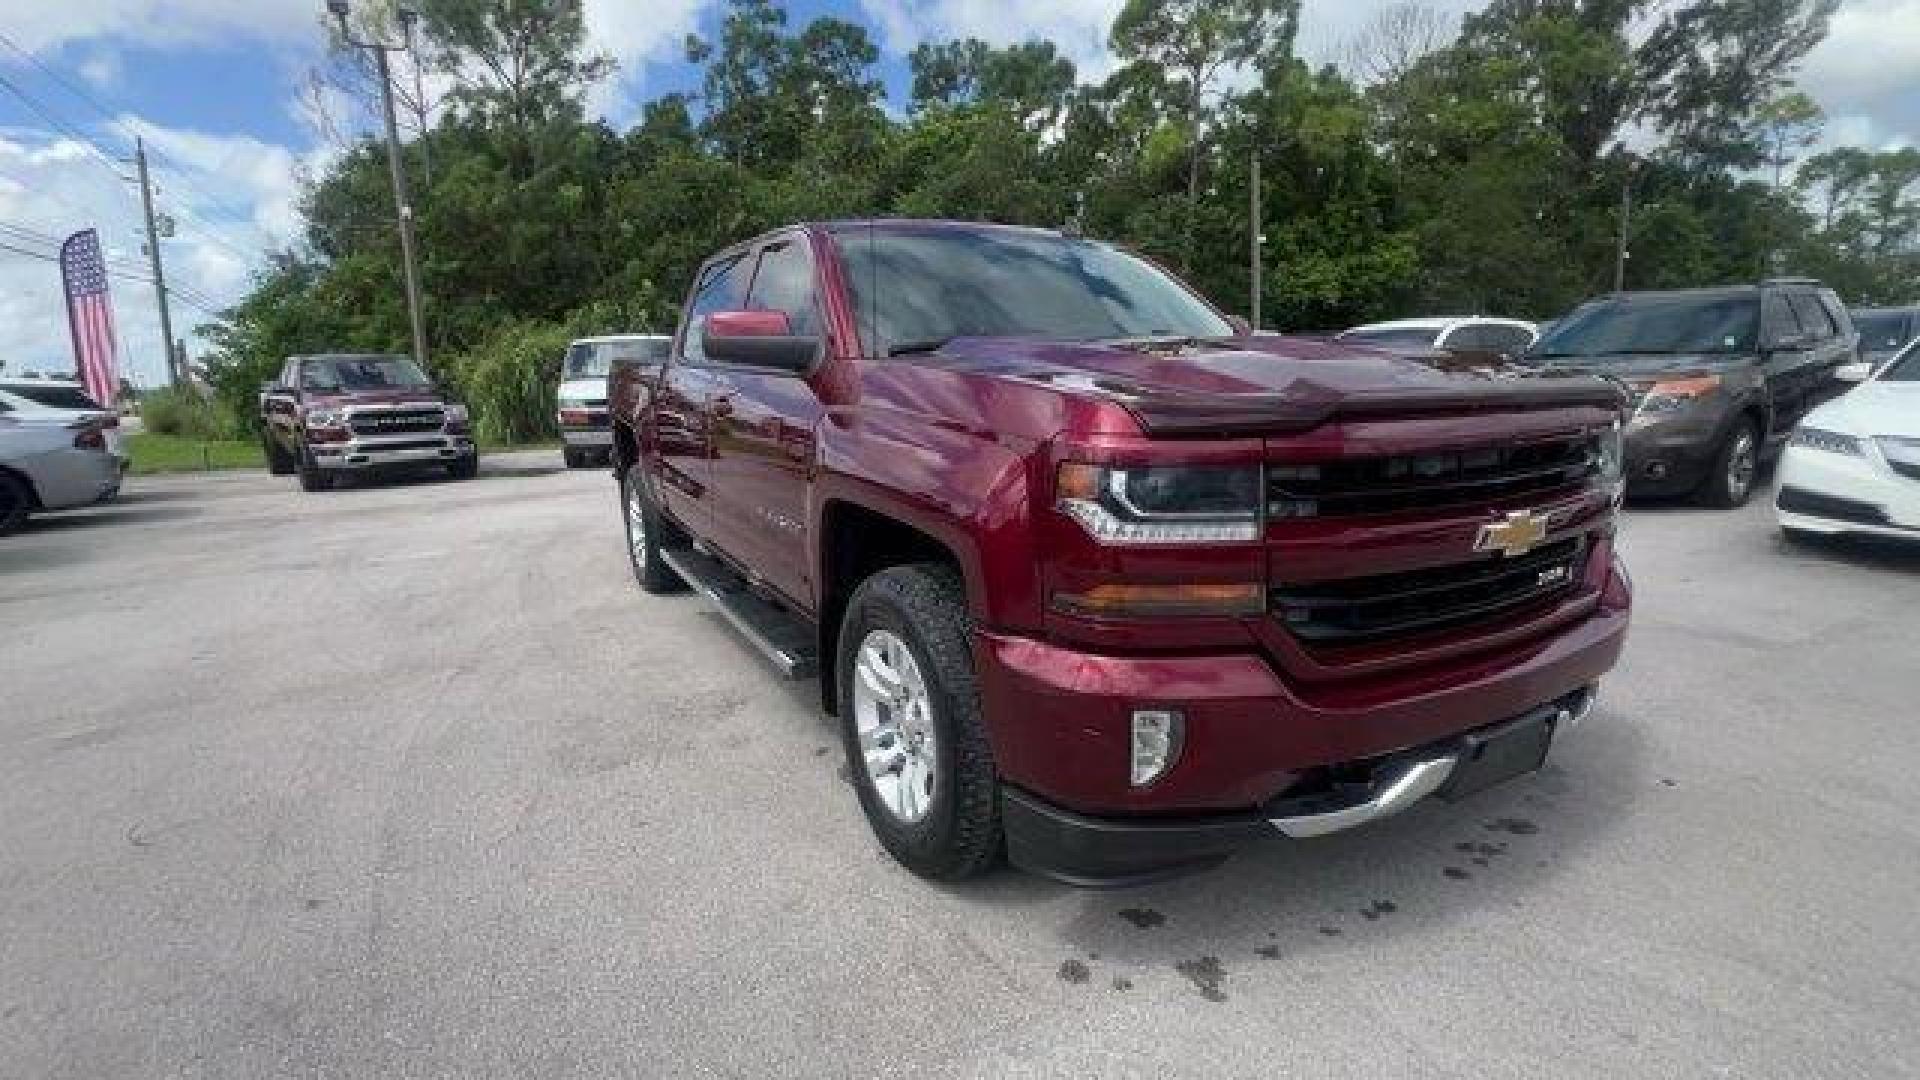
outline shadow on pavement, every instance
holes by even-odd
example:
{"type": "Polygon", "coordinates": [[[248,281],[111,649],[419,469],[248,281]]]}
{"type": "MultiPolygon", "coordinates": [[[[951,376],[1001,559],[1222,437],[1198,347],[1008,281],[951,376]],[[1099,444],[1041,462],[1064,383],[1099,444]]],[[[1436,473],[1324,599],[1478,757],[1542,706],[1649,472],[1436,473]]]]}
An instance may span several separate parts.
{"type": "Polygon", "coordinates": [[[1911,541],[1868,536],[1848,536],[1791,538],[1779,533],[1777,540],[1780,549],[1790,557],[1811,561],[1913,572],[1920,572],[1920,533],[1911,541]]]}
{"type": "Polygon", "coordinates": [[[1643,736],[1628,718],[1609,712],[1603,703],[1586,723],[1565,738],[1542,771],[1454,804],[1429,800],[1406,813],[1352,832],[1315,840],[1288,841],[1278,834],[1211,871],[1152,885],[1109,891],[1076,890],[1011,870],[950,890],[960,903],[995,909],[1027,907],[1068,897],[1070,916],[1061,929],[1061,978],[1074,982],[1093,980],[1120,990],[1141,968],[1175,968],[1209,999],[1231,991],[1230,976],[1295,955],[1390,947],[1395,939],[1478,913],[1522,906],[1567,865],[1578,865],[1630,810],[1632,801],[1653,788],[1643,736]]]}

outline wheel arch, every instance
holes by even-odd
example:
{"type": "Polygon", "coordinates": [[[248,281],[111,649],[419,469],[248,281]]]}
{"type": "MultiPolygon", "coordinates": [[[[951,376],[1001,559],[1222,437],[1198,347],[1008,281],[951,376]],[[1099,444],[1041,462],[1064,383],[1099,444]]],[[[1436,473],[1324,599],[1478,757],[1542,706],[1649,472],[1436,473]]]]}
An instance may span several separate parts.
{"type": "Polygon", "coordinates": [[[894,566],[933,562],[952,566],[967,584],[967,592],[973,592],[977,578],[958,546],[932,529],[910,521],[902,515],[845,496],[826,499],[821,506],[817,525],[817,634],[822,673],[819,682],[822,708],[828,715],[838,715],[838,689],[834,669],[841,627],[848,601],[859,584],[876,573],[894,566]]]}

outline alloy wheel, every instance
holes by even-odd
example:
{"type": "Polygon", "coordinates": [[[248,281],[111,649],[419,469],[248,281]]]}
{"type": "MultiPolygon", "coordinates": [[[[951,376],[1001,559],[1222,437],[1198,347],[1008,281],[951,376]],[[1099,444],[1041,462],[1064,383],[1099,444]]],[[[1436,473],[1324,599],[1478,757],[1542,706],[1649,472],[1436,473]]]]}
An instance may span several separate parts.
{"type": "Polygon", "coordinates": [[[891,631],[875,628],[863,638],[856,653],[853,684],[855,730],[867,775],[879,800],[894,818],[910,824],[922,820],[932,806],[938,763],[938,744],[928,683],[906,642],[891,631]]]}

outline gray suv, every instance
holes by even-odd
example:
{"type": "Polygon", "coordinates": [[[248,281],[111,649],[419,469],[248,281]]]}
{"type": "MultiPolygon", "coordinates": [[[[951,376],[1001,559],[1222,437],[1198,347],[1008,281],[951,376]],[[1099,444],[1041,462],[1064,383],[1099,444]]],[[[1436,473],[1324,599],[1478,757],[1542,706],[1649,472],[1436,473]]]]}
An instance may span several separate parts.
{"type": "Polygon", "coordinates": [[[1761,461],[1779,449],[1800,417],[1841,389],[1834,371],[1858,358],[1858,333],[1835,293],[1808,279],[1777,279],[1746,286],[1657,292],[1619,293],[1587,302],[1557,324],[1528,352],[1526,360],[1546,373],[1580,372],[1609,376],[1626,383],[1635,406],[1624,443],[1629,491],[1639,495],[1693,495],[1709,505],[1734,508],[1750,496],[1761,461]]]}

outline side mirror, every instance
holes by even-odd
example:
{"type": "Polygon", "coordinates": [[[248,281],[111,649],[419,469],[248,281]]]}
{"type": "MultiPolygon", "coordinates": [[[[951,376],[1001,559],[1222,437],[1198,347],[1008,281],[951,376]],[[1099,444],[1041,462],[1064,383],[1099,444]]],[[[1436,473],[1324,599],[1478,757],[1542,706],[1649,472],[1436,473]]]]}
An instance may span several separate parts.
{"type": "Polygon", "coordinates": [[[1861,383],[1870,378],[1873,372],[1873,365],[1866,361],[1856,361],[1841,365],[1833,370],[1833,378],[1838,381],[1846,383],[1861,383]]]}
{"type": "Polygon", "coordinates": [[[706,317],[701,330],[703,350],[707,360],[793,374],[804,374],[812,368],[820,352],[821,340],[817,335],[793,335],[787,313],[780,311],[756,310],[715,311],[706,317]]]}
{"type": "Polygon", "coordinates": [[[1251,336],[1253,330],[1251,323],[1246,319],[1237,315],[1228,315],[1227,320],[1233,329],[1234,336],[1241,337],[1251,336]]]}

